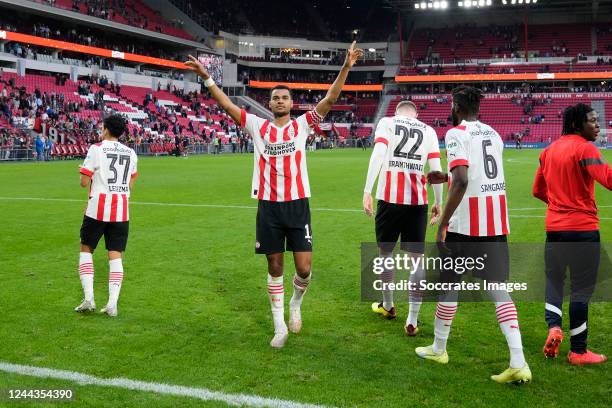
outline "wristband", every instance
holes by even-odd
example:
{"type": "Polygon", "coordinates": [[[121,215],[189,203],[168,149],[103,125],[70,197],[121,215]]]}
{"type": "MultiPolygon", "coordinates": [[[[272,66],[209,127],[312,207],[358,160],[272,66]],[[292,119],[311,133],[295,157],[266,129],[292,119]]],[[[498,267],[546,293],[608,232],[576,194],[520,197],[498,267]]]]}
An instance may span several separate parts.
{"type": "Polygon", "coordinates": [[[207,88],[212,86],[215,85],[215,81],[211,78],[213,77],[210,77],[204,81],[204,84],[207,88]]]}

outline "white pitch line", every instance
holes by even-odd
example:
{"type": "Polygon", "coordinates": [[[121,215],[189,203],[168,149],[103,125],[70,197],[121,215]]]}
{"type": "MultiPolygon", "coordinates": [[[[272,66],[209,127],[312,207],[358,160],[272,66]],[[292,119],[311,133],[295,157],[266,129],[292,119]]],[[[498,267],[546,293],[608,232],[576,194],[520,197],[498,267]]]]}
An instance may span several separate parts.
{"type": "Polygon", "coordinates": [[[92,385],[106,387],[111,387],[162,394],[194,398],[206,401],[220,401],[232,406],[266,407],[283,408],[324,408],[327,406],[312,404],[306,404],[293,401],[273,398],[267,398],[254,395],[240,394],[230,394],[208,389],[134,380],[123,378],[102,378],[73,371],[61,370],[33,366],[14,364],[0,361],[0,371],[26,376],[57,379],[75,382],[81,385],[92,385]]]}
{"type": "MultiPolygon", "coordinates": [[[[160,202],[148,202],[130,201],[131,205],[163,206],[176,207],[209,208],[232,209],[257,209],[257,206],[239,205],[211,204],[170,203],[160,202]]],[[[43,201],[66,202],[77,202],[82,203],[86,200],[62,198],[25,197],[0,197],[0,200],[25,201],[43,201]]],[[[324,208],[312,208],[313,211],[342,212],[348,212],[363,213],[362,209],[325,208],[324,208]]],[[[510,211],[528,211],[545,210],[545,207],[539,208],[534,207],[532,208],[511,208],[510,211]]],[[[520,218],[544,218],[544,216],[514,215],[510,215],[511,217],[520,218]]],[[[612,206],[598,206],[598,208],[612,208],[612,206]]],[[[599,217],[603,220],[608,220],[612,218],[599,217]]]]}

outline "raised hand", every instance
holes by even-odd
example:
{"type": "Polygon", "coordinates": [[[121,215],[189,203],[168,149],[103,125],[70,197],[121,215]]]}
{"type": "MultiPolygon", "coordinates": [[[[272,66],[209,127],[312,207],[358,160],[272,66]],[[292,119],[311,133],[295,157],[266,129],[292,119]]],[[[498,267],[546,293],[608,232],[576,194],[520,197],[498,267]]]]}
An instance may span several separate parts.
{"type": "Polygon", "coordinates": [[[355,48],[356,42],[354,40],[347,52],[344,64],[345,67],[351,68],[356,62],[356,61],[364,55],[364,51],[363,50],[359,48],[355,48]]]}
{"type": "Polygon", "coordinates": [[[196,58],[191,55],[189,55],[190,60],[184,62],[185,65],[192,71],[206,80],[206,79],[210,78],[210,76],[206,69],[204,67],[196,58]]]}

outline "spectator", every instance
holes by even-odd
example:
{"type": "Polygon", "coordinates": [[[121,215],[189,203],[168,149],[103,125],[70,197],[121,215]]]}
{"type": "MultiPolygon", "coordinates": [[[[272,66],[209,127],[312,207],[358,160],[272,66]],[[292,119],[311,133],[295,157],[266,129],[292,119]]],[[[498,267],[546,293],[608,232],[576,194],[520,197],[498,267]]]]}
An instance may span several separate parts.
{"type": "Polygon", "coordinates": [[[39,133],[37,134],[36,135],[36,139],[35,143],[36,153],[37,158],[35,159],[38,161],[42,161],[43,159],[44,145],[44,143],[39,133]]]}
{"type": "Polygon", "coordinates": [[[47,137],[45,138],[44,149],[44,159],[45,161],[49,161],[50,159],[50,155],[53,147],[53,143],[49,137],[47,137]]]}

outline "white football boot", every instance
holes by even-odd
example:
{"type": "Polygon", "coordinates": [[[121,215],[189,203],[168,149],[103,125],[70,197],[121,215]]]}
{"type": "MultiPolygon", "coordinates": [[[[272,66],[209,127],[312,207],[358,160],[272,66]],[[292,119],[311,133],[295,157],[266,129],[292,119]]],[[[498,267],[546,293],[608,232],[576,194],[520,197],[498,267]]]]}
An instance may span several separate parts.
{"type": "Polygon", "coordinates": [[[118,309],[115,305],[115,307],[111,307],[108,305],[106,305],[102,310],[101,308],[101,313],[106,314],[111,317],[116,317],[118,313],[118,309]]]}
{"type": "Polygon", "coordinates": [[[96,311],[95,310],[96,306],[94,301],[83,300],[81,304],[73,310],[80,313],[96,311]]]}

